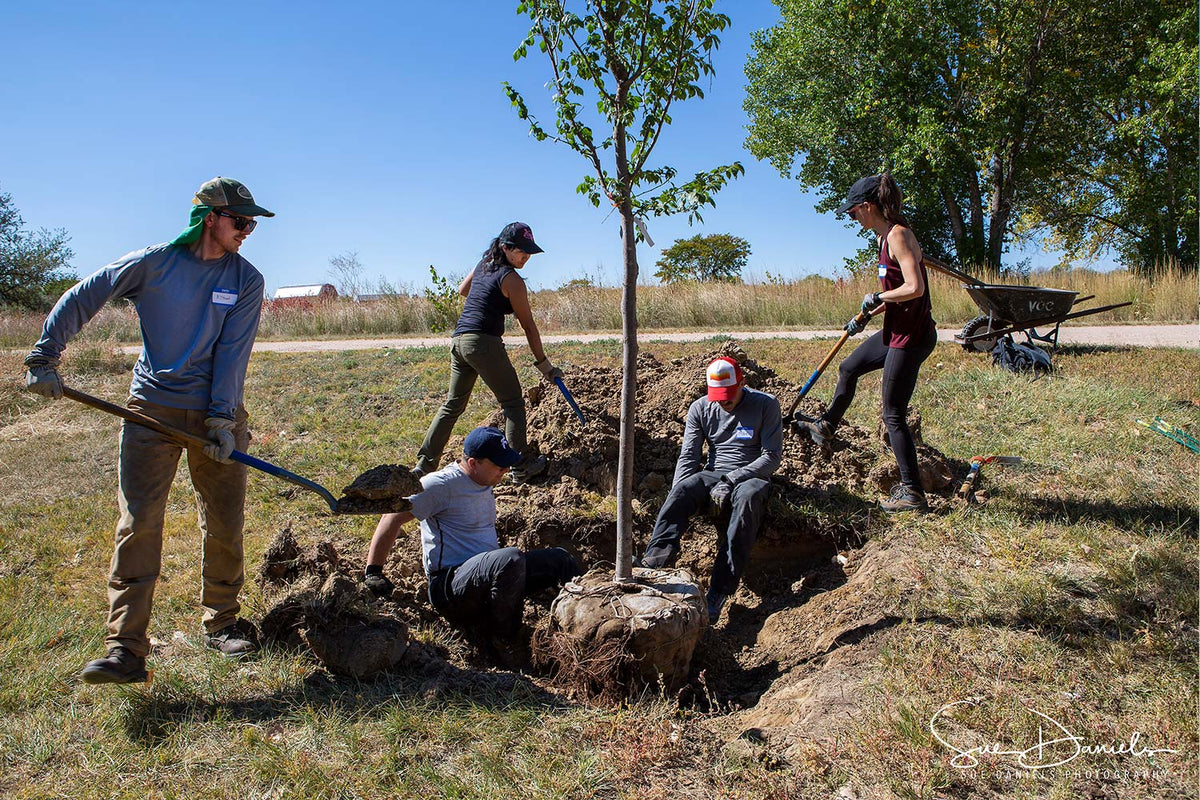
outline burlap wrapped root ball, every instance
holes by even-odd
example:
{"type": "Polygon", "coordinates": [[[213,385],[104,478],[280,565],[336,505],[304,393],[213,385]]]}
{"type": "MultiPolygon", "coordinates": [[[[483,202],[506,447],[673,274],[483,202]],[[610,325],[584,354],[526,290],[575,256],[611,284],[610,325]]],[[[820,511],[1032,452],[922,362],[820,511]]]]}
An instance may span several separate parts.
{"type": "Polygon", "coordinates": [[[660,684],[667,692],[680,688],[688,678],[692,656],[707,623],[704,598],[692,575],[684,569],[658,570],[635,568],[632,583],[614,583],[612,572],[596,569],[568,583],[553,603],[548,627],[534,641],[534,661],[554,670],[557,682],[592,697],[628,696],[660,684]]]}

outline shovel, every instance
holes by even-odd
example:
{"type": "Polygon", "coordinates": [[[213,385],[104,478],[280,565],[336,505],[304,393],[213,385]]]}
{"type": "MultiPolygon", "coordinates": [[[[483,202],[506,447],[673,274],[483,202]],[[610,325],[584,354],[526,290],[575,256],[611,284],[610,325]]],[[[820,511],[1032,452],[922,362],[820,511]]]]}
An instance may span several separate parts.
{"type": "Polygon", "coordinates": [[[976,456],[971,459],[971,467],[962,484],[956,493],[959,498],[971,503],[974,493],[974,487],[982,466],[989,463],[1008,464],[1021,464],[1021,458],[1013,456],[990,455],[992,456],[976,456]]]}
{"type": "MultiPolygon", "coordinates": [[[[845,331],[838,341],[800,390],[798,395],[789,408],[785,418],[791,420],[800,402],[806,395],[843,345],[851,336],[850,331],[845,331]]],[[[861,310],[854,320],[860,324],[864,324],[870,319],[871,315],[861,310]]]]}
{"type": "Polygon", "coordinates": [[[580,408],[567,388],[562,378],[555,377],[554,382],[564,397],[566,401],[573,410],[580,420],[582,424],[586,425],[586,420],[584,415],[580,408]]]}
{"type": "MultiPolygon", "coordinates": [[[[338,499],[325,487],[282,468],[234,449],[228,457],[232,460],[282,479],[321,496],[333,514],[373,514],[392,513],[409,510],[412,504],[404,497],[365,499],[357,497],[345,497],[338,499]]],[[[161,422],[140,412],[102,400],[64,385],[63,395],[91,407],[120,417],[153,430],[188,446],[203,448],[213,443],[209,439],[192,434],[161,422]]],[[[413,493],[421,491],[419,487],[413,493]]]]}

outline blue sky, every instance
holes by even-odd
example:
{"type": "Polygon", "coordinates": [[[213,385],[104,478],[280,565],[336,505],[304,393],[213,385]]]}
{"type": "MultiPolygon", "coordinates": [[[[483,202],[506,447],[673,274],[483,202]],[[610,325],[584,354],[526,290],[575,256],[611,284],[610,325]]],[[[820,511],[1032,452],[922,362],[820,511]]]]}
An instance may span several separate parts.
{"type": "MultiPolygon", "coordinates": [[[[549,125],[548,66],[540,53],[515,63],[511,54],[528,28],[509,0],[465,0],[439,3],[375,2],[140,3],[53,2],[0,5],[0,48],[14,73],[0,85],[0,190],[10,193],[29,226],[67,229],[77,270],[82,276],[131,250],[170,239],[184,226],[192,192],[217,173],[241,179],[276,217],[262,223],[241,250],[265,275],[267,287],[330,281],[329,257],[356,250],[367,279],[416,288],[426,285],[430,263],[444,275],[462,275],[504,223],[517,219],[528,222],[546,251],[524,270],[532,288],[551,288],[585,274],[614,285],[621,276],[619,222],[574,192],[589,166],[563,145],[533,141],[501,90],[503,80],[515,85],[549,125]]],[[[662,246],[695,233],[731,232],[751,242],[750,275],[834,274],[862,242],[847,224],[812,210],[816,199],[743,150],[746,119],[741,107],[751,33],[779,19],[769,0],[717,3],[734,23],[725,33],[705,99],[679,104],[653,158],[686,174],[740,159],[747,173],[723,191],[701,225],[689,227],[683,217],[650,221],[655,247],[639,247],[643,278],[652,276],[662,246]]],[[[1031,251],[1034,267],[1054,264],[1055,256],[1031,251]]]]}

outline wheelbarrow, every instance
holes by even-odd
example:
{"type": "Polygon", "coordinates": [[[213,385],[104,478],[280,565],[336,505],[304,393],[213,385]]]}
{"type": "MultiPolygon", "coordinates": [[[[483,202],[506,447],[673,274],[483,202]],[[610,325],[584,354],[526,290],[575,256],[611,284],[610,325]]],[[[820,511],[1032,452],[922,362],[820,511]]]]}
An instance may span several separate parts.
{"type": "Polygon", "coordinates": [[[962,271],[927,256],[923,259],[926,266],[963,282],[963,287],[983,314],[969,321],[955,337],[967,351],[990,352],[1002,336],[1016,332],[1024,333],[1027,340],[1040,342],[1056,348],[1061,324],[1068,320],[1101,313],[1130,305],[1131,301],[1081,310],[1074,310],[1079,304],[1094,299],[1094,294],[1080,298],[1075,291],[1029,286],[1019,286],[985,283],[962,271]],[[1035,329],[1052,325],[1053,329],[1043,335],[1035,329]]]}

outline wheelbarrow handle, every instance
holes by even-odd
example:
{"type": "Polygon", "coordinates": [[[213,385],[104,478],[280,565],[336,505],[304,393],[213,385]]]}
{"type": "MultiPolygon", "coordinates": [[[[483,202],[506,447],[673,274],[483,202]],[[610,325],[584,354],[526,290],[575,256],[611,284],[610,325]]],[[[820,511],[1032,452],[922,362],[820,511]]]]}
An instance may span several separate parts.
{"type": "MultiPolygon", "coordinates": [[[[214,442],[166,424],[138,411],[97,398],[64,385],[63,390],[64,396],[91,407],[114,415],[143,426],[169,437],[187,446],[203,448],[214,442]]],[[[234,449],[230,455],[230,459],[279,478],[319,494],[326,502],[332,512],[337,513],[337,500],[330,491],[316,483],[275,465],[234,449]]]]}

